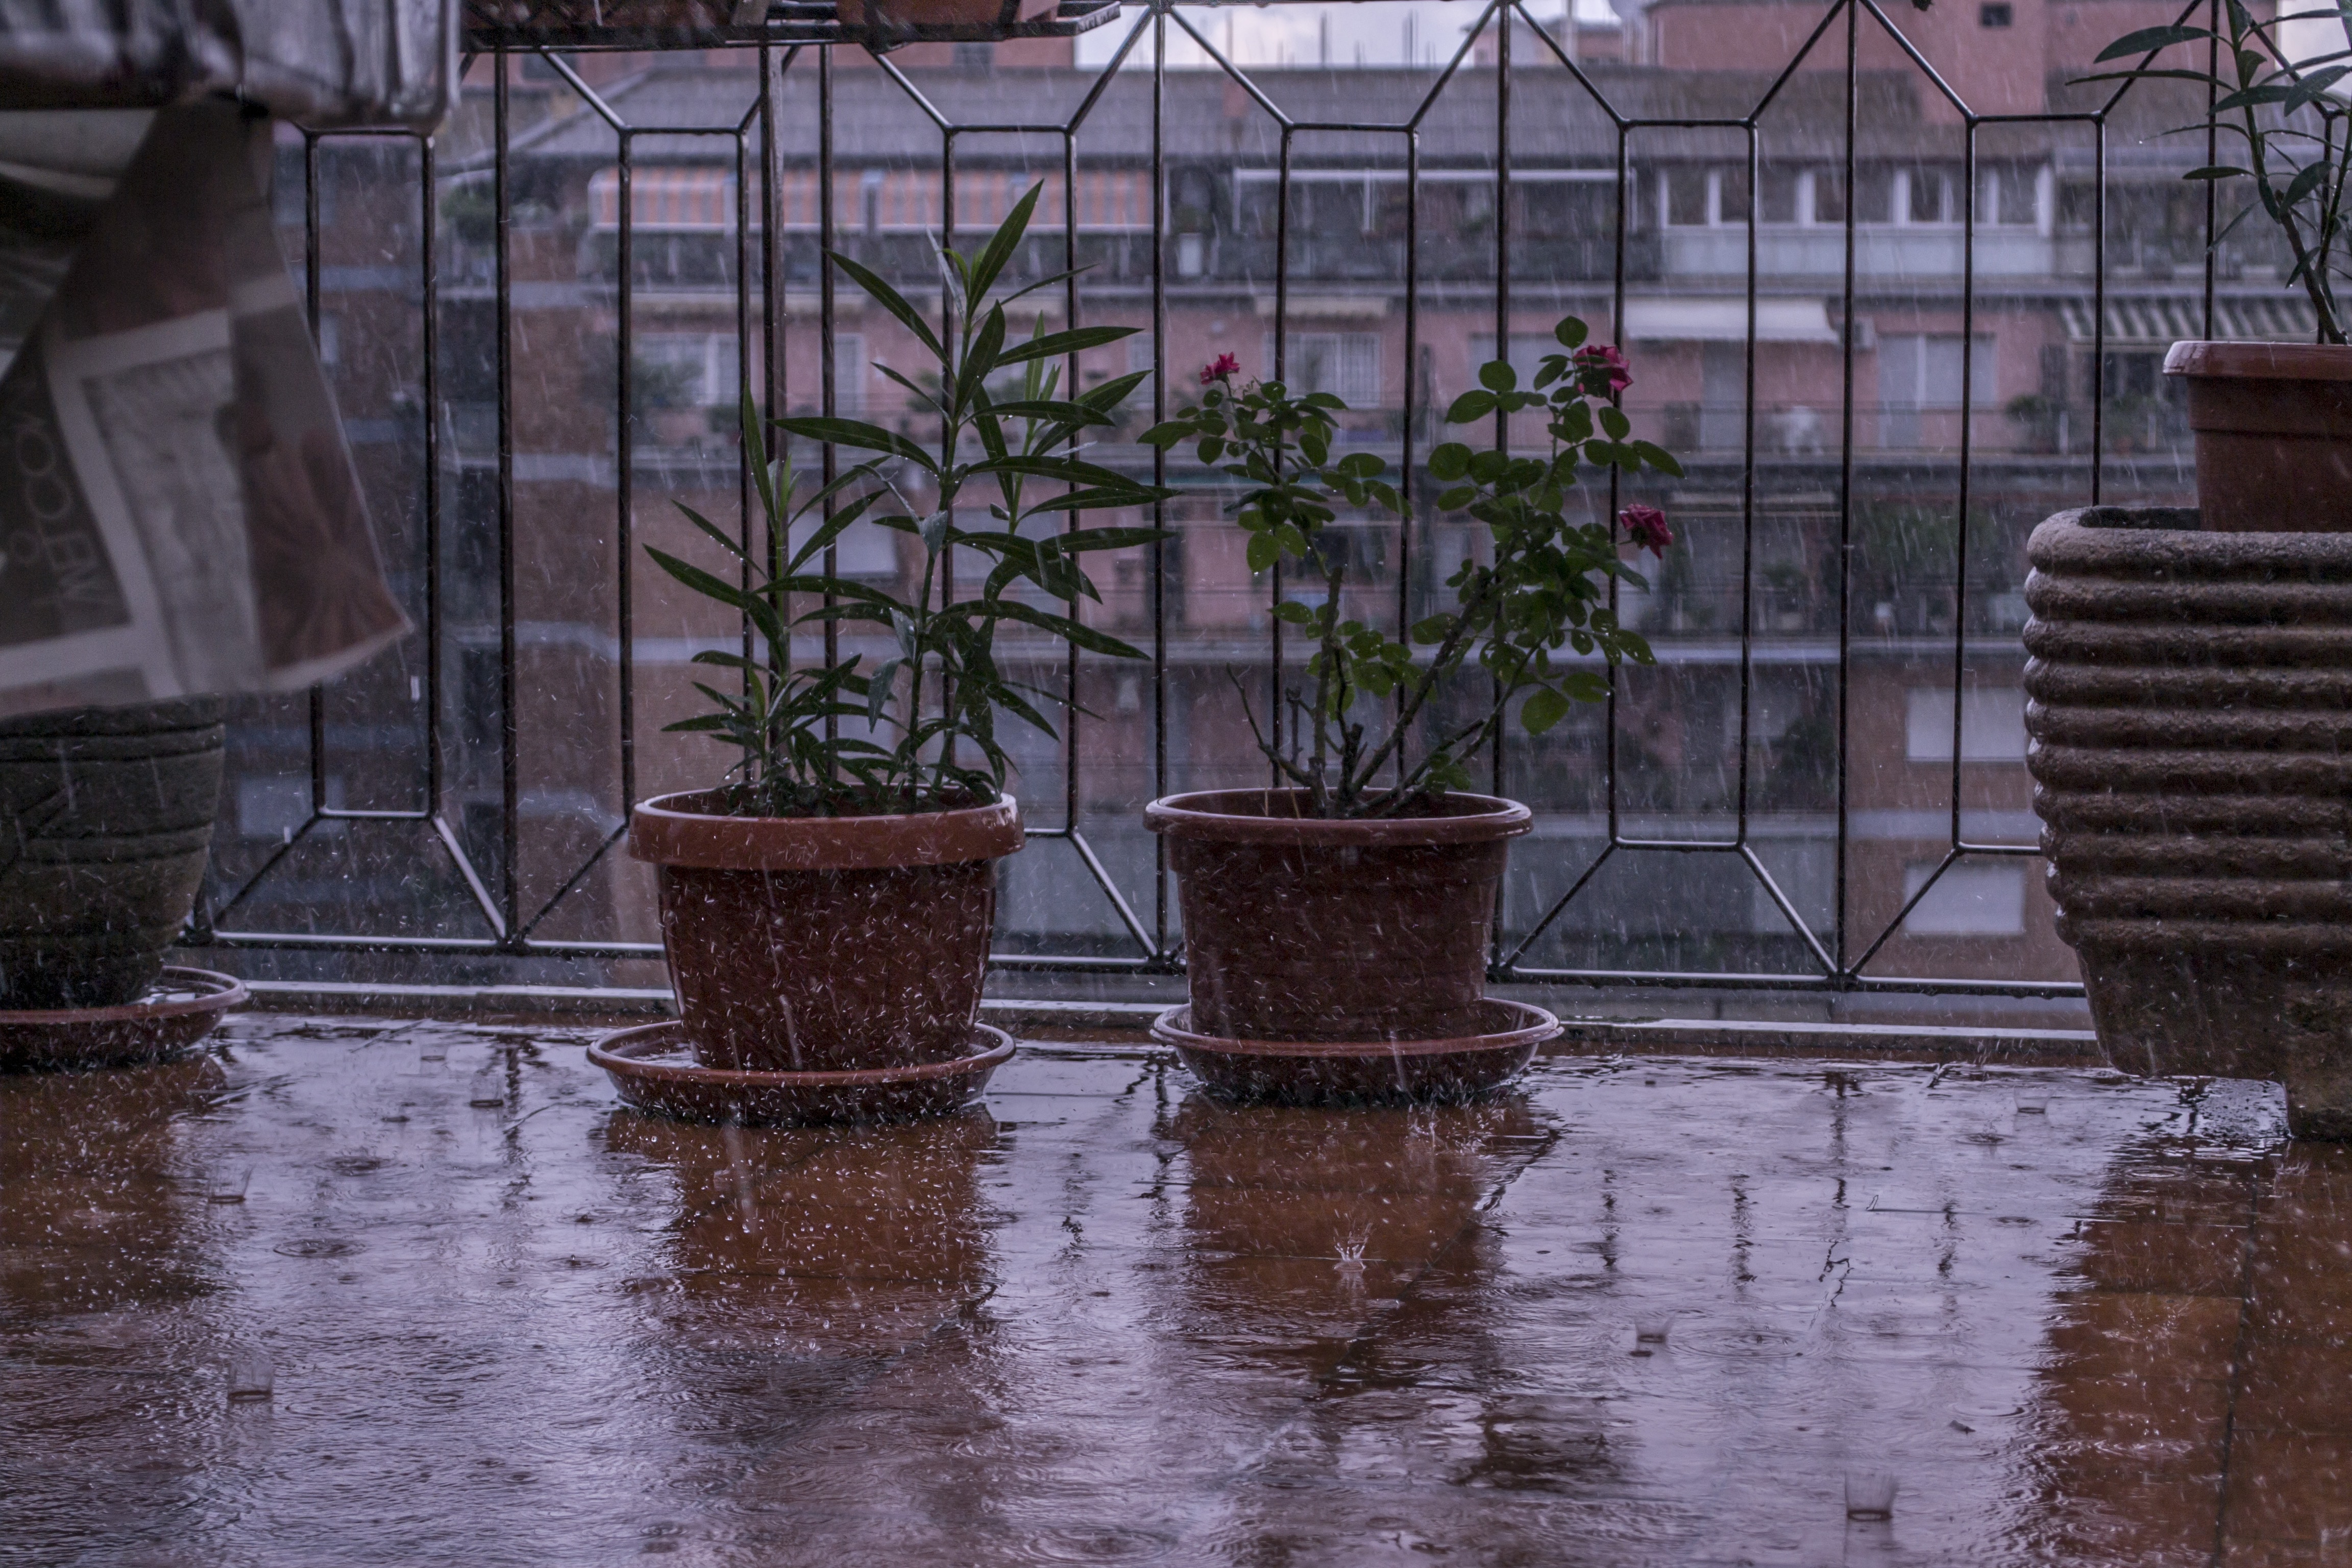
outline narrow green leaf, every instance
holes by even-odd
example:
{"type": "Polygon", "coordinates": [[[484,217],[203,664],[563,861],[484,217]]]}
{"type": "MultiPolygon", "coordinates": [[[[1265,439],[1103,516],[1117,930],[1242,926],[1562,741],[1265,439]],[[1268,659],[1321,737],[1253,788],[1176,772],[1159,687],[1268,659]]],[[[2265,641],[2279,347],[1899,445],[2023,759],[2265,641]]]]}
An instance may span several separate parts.
{"type": "Polygon", "coordinates": [[[825,416],[796,416],[773,420],[773,426],[803,439],[887,454],[911,460],[931,473],[939,472],[936,461],[923,447],[907,437],[880,426],[851,419],[825,416]]]}
{"type": "Polygon", "coordinates": [[[744,552],[737,541],[691,508],[674,500],[673,503],[701,531],[719,543],[731,555],[740,560],[744,559],[744,552]]]}
{"type": "Polygon", "coordinates": [[[970,298],[976,300],[985,294],[1016,251],[1045,187],[1041,180],[1015,203],[976,260],[971,263],[968,286],[970,298]]]}
{"type": "Polygon", "coordinates": [[[892,286],[852,258],[829,250],[826,254],[863,290],[908,328],[937,362],[944,363],[948,356],[939,339],[920,315],[892,286]]]}
{"type": "Polygon", "coordinates": [[[1118,342],[1135,334],[1139,329],[1105,326],[1076,328],[1032,339],[1003,353],[996,361],[1000,368],[1034,360],[1047,359],[1118,342]]]}
{"type": "Polygon", "coordinates": [[[2182,25],[2171,25],[2137,29],[2116,39],[2094,58],[2094,64],[2131,56],[2146,54],[2176,45],[2212,37],[2210,29],[2182,25]]]}

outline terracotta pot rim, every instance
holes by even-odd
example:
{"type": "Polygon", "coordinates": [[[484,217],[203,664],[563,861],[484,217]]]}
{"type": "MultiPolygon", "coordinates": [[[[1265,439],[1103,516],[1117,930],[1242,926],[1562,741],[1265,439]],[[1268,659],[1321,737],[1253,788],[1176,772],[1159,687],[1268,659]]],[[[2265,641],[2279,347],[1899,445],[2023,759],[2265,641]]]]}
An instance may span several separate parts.
{"type": "Polygon", "coordinates": [[[2163,364],[2165,374],[2206,378],[2323,381],[2352,381],[2352,345],[2183,340],[2171,345],[2163,364]]]}
{"type": "Polygon", "coordinates": [[[1457,811],[1446,816],[1369,820],[1327,819],[1276,816],[1219,808],[1254,799],[1269,806],[1276,798],[1296,799],[1305,795],[1301,790],[1266,788],[1188,792],[1151,801],[1145,809],[1147,827],[1174,838],[1221,843],[1309,845],[1342,847],[1405,847],[1491,842],[1530,832],[1533,814],[1525,805],[1498,797],[1452,792],[1441,798],[1457,811]]]}
{"type": "Polygon", "coordinates": [[[1018,851],[1025,842],[1016,798],[1009,795],[987,805],[935,812],[807,818],[732,816],[695,809],[693,803],[709,797],[710,791],[686,791],[653,797],[636,805],[628,826],[628,851],[633,858],[658,865],[703,869],[777,870],[877,869],[993,860],[1018,851]]]}
{"type": "Polygon", "coordinates": [[[1559,1035],[1563,1027],[1552,1013],[1536,1005],[1489,996],[1478,1004],[1489,1022],[1504,1026],[1475,1035],[1450,1038],[1400,1041],[1378,1040],[1296,1042],[1240,1039],[1203,1035],[1192,1031],[1190,1004],[1171,1007],[1155,1018],[1150,1029],[1155,1038],[1175,1047],[1231,1056],[1338,1058],[1411,1058],[1521,1049],[1538,1045],[1559,1035]]]}
{"type": "Polygon", "coordinates": [[[172,984],[173,989],[193,990],[198,994],[151,1002],[143,1000],[111,1006],[75,1009],[0,1010],[0,1027],[89,1026],[94,1027],[153,1022],[198,1015],[221,1013],[249,1001],[251,995],[241,979],[216,972],[184,966],[164,966],[152,988],[172,984]]]}
{"type": "Polygon", "coordinates": [[[707,1068],[698,1063],[646,1061],[642,1053],[685,1044],[690,1049],[681,1021],[671,1020],[619,1030],[598,1038],[586,1048],[590,1062],[607,1072],[656,1080],[738,1090],[845,1089],[890,1086],[951,1077],[1002,1064],[1015,1053],[1015,1042],[1005,1031],[984,1023],[971,1026],[971,1042],[988,1041],[987,1048],[949,1060],[855,1070],[771,1071],[707,1068]]]}

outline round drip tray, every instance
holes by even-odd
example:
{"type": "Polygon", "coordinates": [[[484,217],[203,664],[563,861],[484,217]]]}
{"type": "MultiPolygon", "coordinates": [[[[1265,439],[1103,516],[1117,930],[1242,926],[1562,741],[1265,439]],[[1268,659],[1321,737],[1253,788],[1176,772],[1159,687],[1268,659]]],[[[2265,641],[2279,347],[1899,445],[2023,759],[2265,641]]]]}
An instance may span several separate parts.
{"type": "Polygon", "coordinates": [[[590,1061],[609,1074],[625,1103],[646,1112],[698,1122],[767,1125],[911,1118],[951,1113],[977,1100],[996,1068],[1014,1054],[1014,1042],[1003,1030],[976,1024],[967,1043],[968,1055],[946,1061],[856,1071],[770,1072],[707,1068],[696,1061],[683,1025],[674,1021],[625,1029],[601,1037],[587,1048],[590,1061]]]}
{"type": "Polygon", "coordinates": [[[1461,1100],[1507,1083],[1525,1068],[1540,1044],[1560,1032],[1559,1020],[1544,1008],[1523,1003],[1489,997],[1478,1005],[1478,1033],[1452,1038],[1403,1041],[1294,1042],[1233,1039],[1193,1033],[1189,1005],[1171,1008],[1153,1021],[1153,1037],[1174,1047],[1186,1067],[1212,1091],[1230,1099],[1320,1104],[1461,1100]]]}
{"type": "Polygon", "coordinates": [[[236,977],[200,969],[166,966],[146,995],[134,1003],[102,1008],[0,1011],[0,1069],[117,1068],[168,1060],[209,1034],[224,1013],[249,1000],[247,987],[236,977]]]}

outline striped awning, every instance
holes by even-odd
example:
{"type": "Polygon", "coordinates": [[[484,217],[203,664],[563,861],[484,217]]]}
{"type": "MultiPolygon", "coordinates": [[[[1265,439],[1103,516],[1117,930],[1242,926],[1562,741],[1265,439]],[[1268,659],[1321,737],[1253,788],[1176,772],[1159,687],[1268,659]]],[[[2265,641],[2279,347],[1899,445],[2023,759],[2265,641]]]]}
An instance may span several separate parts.
{"type": "MultiPolygon", "coordinates": [[[[2178,341],[2210,338],[2221,341],[2273,342],[2312,341],[2315,334],[2315,316],[2307,300],[2283,291],[2274,295],[2216,298],[2210,334],[2207,332],[2201,295],[2135,296],[2111,297],[2105,305],[2105,342],[2111,347],[2162,347],[2178,341]]],[[[2096,318],[2090,300],[2062,300],[2061,313],[2069,341],[2086,342],[2094,340],[2096,318]]]]}
{"type": "MultiPolygon", "coordinates": [[[[737,211],[733,170],[707,166],[640,166],[632,171],[631,203],[633,226],[642,232],[732,232],[737,211]]],[[[942,217],[942,181],[937,170],[909,169],[835,172],[834,216],[837,232],[938,232],[942,217]]],[[[1149,232],[1151,217],[1151,188],[1149,172],[1138,170],[1080,170],[1076,184],[1075,217],[1080,232],[1149,232]]],[[[1038,176],[1009,169],[959,170],[955,183],[955,216],[959,237],[983,235],[997,226],[1038,176]]],[[[783,229],[813,231],[820,226],[818,177],[814,170],[783,171],[778,195],[783,229]]],[[[616,229],[620,220],[619,170],[610,166],[593,174],[588,187],[592,223],[597,229],[616,229]]],[[[1065,218],[1064,177],[1057,170],[1043,175],[1044,190],[1031,223],[1034,230],[1059,232],[1065,218]]],[[[760,221],[755,196],[753,222],[760,221]]]]}
{"type": "MultiPolygon", "coordinates": [[[[735,228],[735,184],[732,170],[709,166],[654,166],[634,168],[631,180],[632,217],[636,229],[671,232],[726,232],[735,228]]],[[[620,218],[620,171],[615,166],[599,171],[590,180],[589,197],[593,226],[600,229],[617,229],[620,218]]]]}
{"type": "MultiPolygon", "coordinates": [[[[904,168],[835,173],[834,217],[838,233],[937,231],[941,224],[943,183],[937,170],[904,168]]],[[[1076,183],[1075,218],[1080,232],[1149,232],[1151,219],[1151,184],[1147,170],[1081,170],[1076,183]]],[[[1014,204],[1041,176],[1015,169],[959,170],[955,181],[955,220],[959,235],[982,235],[1001,223],[1014,204]]],[[[794,170],[783,174],[780,196],[782,224],[785,229],[814,230],[819,226],[818,181],[814,170],[794,170]]],[[[1055,170],[1042,175],[1044,189],[1031,223],[1032,230],[1061,230],[1065,216],[1064,176],[1055,170]]]]}

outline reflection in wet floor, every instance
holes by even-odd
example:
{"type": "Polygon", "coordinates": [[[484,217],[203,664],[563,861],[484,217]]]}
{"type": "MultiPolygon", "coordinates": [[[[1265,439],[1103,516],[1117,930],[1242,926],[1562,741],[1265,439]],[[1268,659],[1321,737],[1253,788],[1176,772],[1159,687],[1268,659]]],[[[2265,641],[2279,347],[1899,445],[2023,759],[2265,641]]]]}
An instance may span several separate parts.
{"type": "Polygon", "coordinates": [[[2314,1563],[2352,1559],[2352,1155],[2279,1145],[2275,1093],[2093,1074],[1658,1058],[1543,1060],[1520,1091],[1479,1106],[1341,1112],[1221,1106],[1157,1054],[1034,1047],[1002,1071],[985,1106],[938,1124],[791,1131],[683,1127],[618,1110],[573,1032],[244,1017],[224,1058],[146,1071],[0,1079],[0,1556],[44,1563],[611,1563],[649,1554],[708,1563],[2314,1563]],[[1892,1520],[1846,1518],[1850,1475],[1896,1478],[1892,1520]],[[231,1403],[230,1373],[260,1353],[271,1394],[231,1403]],[[209,1202],[222,1173],[251,1170],[243,1204],[209,1202]]]}

